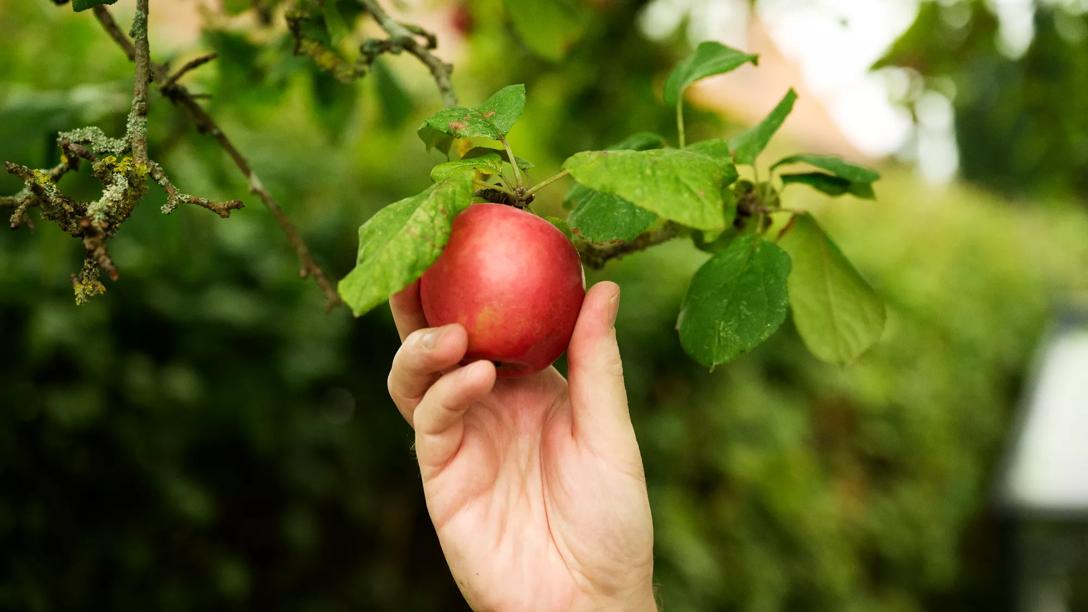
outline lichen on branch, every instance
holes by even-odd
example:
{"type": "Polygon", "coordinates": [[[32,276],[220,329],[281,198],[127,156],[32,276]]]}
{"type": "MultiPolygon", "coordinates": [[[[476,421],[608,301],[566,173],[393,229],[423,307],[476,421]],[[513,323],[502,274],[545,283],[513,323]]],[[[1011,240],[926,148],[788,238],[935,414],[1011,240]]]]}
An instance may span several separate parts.
{"type": "Polygon", "coordinates": [[[451,78],[453,66],[443,61],[432,53],[437,47],[437,36],[417,25],[401,23],[392,18],[376,0],[358,0],[363,9],[388,36],[384,38],[367,38],[359,44],[357,57],[353,60],[346,59],[341,52],[324,37],[316,35],[325,24],[325,16],[319,3],[308,0],[299,0],[285,15],[295,46],[295,54],[309,56],[318,67],[346,83],[365,76],[380,55],[406,52],[418,59],[430,72],[446,106],[457,106],[457,97],[451,78]]]}
{"type": "MultiPolygon", "coordinates": [[[[198,102],[200,95],[191,92],[178,80],[194,66],[195,60],[179,69],[173,76],[167,76],[165,67],[153,64],[149,66],[151,78],[161,94],[190,117],[199,132],[211,136],[227,154],[246,179],[251,192],[261,200],[273,216],[295,251],[298,259],[300,277],[311,277],[322,292],[326,300],[326,309],[330,310],[341,303],[339,295],[323,270],[313,257],[300,233],[254,171],[250,163],[215,120],[198,102]]],[[[96,18],[106,32],[118,45],[131,61],[135,61],[137,56],[135,45],[120,29],[107,8],[97,5],[93,10],[96,18]]],[[[178,194],[178,202],[188,202],[203,206],[222,216],[231,210],[230,202],[214,207],[205,205],[190,196],[186,199],[183,194],[178,194]]],[[[172,211],[173,207],[168,199],[164,212],[172,211]]]]}
{"type": "Polygon", "coordinates": [[[166,189],[170,208],[182,202],[198,204],[224,217],[243,205],[237,201],[218,203],[179,192],[158,163],[149,159],[147,141],[148,83],[152,79],[147,24],[149,0],[138,0],[131,32],[133,40],[131,56],[135,63],[133,95],[123,138],[112,138],[94,125],[59,133],[57,140],[62,162],[50,169],[34,169],[12,162],[5,162],[5,170],[23,181],[25,187],[17,194],[0,198],[0,205],[14,208],[8,224],[14,229],[30,223],[29,210],[37,207],[42,217],[81,241],[84,251],[84,262],[79,272],[71,276],[77,304],[106,291],[99,278],[103,271],[112,280],[117,280],[119,273],[109,253],[108,243],[146,194],[151,177],[166,189]],[[58,183],[64,175],[78,169],[81,162],[89,164],[92,174],[103,186],[98,199],[88,201],[77,200],[65,194],[58,183]]]}

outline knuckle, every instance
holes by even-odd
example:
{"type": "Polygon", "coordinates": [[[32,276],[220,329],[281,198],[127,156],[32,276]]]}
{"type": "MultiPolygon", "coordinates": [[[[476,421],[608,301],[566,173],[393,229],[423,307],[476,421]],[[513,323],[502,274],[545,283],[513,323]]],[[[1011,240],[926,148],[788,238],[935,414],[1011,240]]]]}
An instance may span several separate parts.
{"type": "Polygon", "coordinates": [[[607,374],[623,379],[623,366],[622,359],[616,339],[616,334],[615,329],[612,329],[605,351],[604,360],[604,368],[607,374]]]}
{"type": "Polygon", "coordinates": [[[623,378],[623,365],[620,357],[617,353],[616,355],[608,358],[605,364],[605,370],[608,374],[617,378],[623,378]]]}
{"type": "Polygon", "coordinates": [[[390,396],[395,400],[397,399],[396,384],[396,379],[395,372],[391,370],[387,378],[387,390],[390,396]]]}
{"type": "Polygon", "coordinates": [[[411,352],[417,352],[418,347],[421,345],[423,337],[429,330],[426,328],[421,328],[410,333],[405,339],[400,350],[405,350],[411,352]]]}

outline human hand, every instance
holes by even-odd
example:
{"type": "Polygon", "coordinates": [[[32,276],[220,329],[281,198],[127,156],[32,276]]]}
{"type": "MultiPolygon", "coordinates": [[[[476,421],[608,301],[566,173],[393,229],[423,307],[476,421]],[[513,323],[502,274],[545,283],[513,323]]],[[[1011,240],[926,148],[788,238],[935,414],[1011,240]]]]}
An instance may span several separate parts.
{"type": "Polygon", "coordinates": [[[656,610],[652,589],[652,523],[642,462],[629,415],[614,324],[619,304],[619,286],[602,281],[587,292],[568,350],[569,383],[552,367],[527,377],[496,379],[494,364],[482,360],[458,367],[467,349],[467,333],[459,324],[427,329],[415,284],[391,298],[391,308],[403,344],[393,360],[388,389],[401,413],[415,431],[415,444],[428,510],[453,577],[471,607],[480,610],[656,610]]]}

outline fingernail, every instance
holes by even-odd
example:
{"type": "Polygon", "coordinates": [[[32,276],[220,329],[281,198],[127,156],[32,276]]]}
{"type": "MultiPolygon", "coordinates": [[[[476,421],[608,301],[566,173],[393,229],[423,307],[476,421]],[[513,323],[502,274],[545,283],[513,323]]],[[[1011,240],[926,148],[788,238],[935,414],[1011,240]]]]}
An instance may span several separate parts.
{"type": "Polygon", "coordinates": [[[420,340],[421,347],[425,350],[430,350],[436,347],[443,330],[442,328],[437,328],[426,331],[421,337],[420,340]]]}
{"type": "Polygon", "coordinates": [[[616,319],[618,315],[618,311],[620,303],[620,289],[617,287],[616,291],[609,301],[610,305],[612,309],[611,318],[611,324],[614,326],[616,319]]]}

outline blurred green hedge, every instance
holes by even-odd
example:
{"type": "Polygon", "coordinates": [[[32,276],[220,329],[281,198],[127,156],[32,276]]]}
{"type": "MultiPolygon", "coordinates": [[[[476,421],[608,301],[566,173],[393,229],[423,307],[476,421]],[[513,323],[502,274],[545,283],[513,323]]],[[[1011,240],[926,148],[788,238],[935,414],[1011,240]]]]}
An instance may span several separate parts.
{"type": "MultiPolygon", "coordinates": [[[[77,243],[47,224],[0,238],[0,608],[32,610],[135,609],[444,610],[463,608],[429,525],[409,444],[412,436],[385,395],[385,372],[397,344],[387,311],[352,320],[345,311],[324,315],[319,293],[297,277],[294,256],[257,200],[226,222],[198,208],[160,216],[163,193],[154,190],[113,244],[122,279],[88,306],[74,306],[68,279],[80,259],[77,243]]],[[[1016,208],[971,188],[928,188],[895,168],[878,186],[878,202],[825,202],[804,192],[786,192],[790,206],[812,209],[889,303],[889,325],[881,344],[850,368],[817,364],[790,328],[738,361],[709,374],[684,356],[672,328],[686,281],[703,256],[680,242],[616,262],[598,276],[620,281],[624,292],[619,327],[632,408],[647,468],[655,519],[658,592],[666,610],[990,610],[998,604],[996,529],[986,507],[997,458],[1034,349],[1058,295],[1086,284],[1088,219],[1082,209],[1047,200],[1016,208]]],[[[392,80],[337,90],[279,45],[256,45],[244,31],[224,30],[202,41],[225,55],[193,83],[215,95],[210,103],[332,272],[342,275],[354,262],[355,228],[377,208],[426,185],[429,157],[414,137],[414,121],[438,101],[412,63],[390,62],[392,80]],[[410,94],[416,110],[399,117],[398,92],[410,94]]],[[[630,24],[634,7],[605,5],[571,60],[557,67],[530,58],[482,1],[458,76],[462,97],[481,96],[505,82],[528,82],[531,105],[511,141],[546,173],[573,149],[597,147],[635,129],[669,129],[670,113],[654,104],[653,84],[678,51],[649,44],[630,24]],[[598,71],[607,50],[611,70],[598,71]]],[[[88,17],[40,3],[0,3],[0,29],[10,36],[0,68],[0,159],[46,164],[53,131],[94,120],[119,129],[127,99],[129,68],[88,17]]],[[[152,148],[185,190],[222,197],[245,195],[244,186],[218,151],[155,98],[152,148]]],[[[696,115],[693,130],[720,134],[722,120],[696,115]]],[[[86,176],[67,179],[73,192],[91,193],[86,176]]],[[[0,177],[4,194],[19,185],[0,177]]]]}

